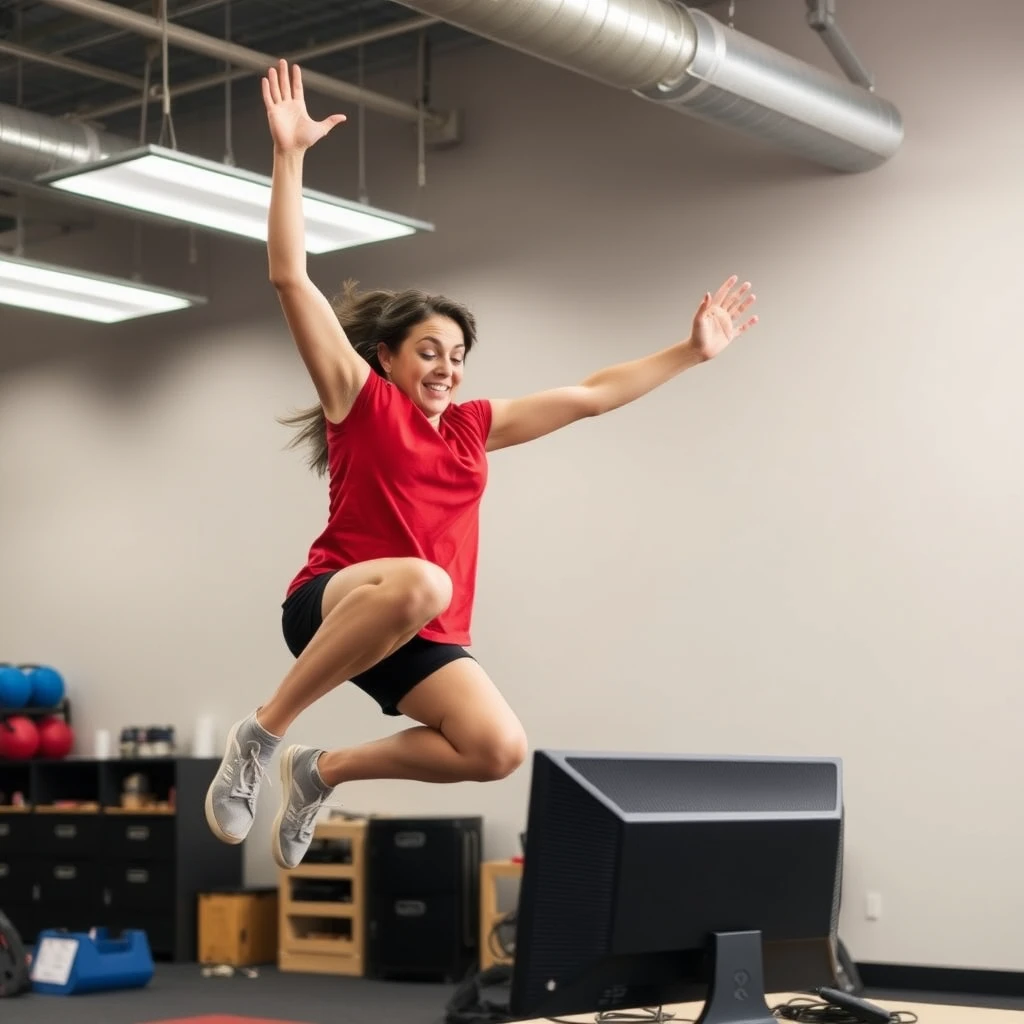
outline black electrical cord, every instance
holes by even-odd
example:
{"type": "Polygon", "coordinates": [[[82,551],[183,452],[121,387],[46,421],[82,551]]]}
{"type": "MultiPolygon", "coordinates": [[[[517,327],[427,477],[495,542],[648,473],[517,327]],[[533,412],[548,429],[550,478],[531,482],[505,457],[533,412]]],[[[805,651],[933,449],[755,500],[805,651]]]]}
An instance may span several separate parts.
{"type": "MultiPolygon", "coordinates": [[[[678,1018],[675,1014],[660,1007],[655,1008],[644,1008],[641,1012],[631,1011],[604,1011],[597,1013],[593,1019],[594,1024],[619,1024],[619,1022],[643,1022],[643,1024],[661,1024],[672,1021],[676,1024],[694,1024],[690,1019],[678,1018]]],[[[552,1024],[579,1024],[579,1021],[570,1021],[566,1018],[549,1017],[544,1019],[552,1024]]]]}
{"type": "Polygon", "coordinates": [[[514,938],[510,941],[502,936],[502,929],[512,929],[513,935],[516,923],[516,913],[513,911],[506,914],[495,922],[488,935],[488,945],[491,955],[497,960],[514,960],[514,938]]]}
{"type": "MultiPolygon", "coordinates": [[[[781,1020],[793,1021],[797,1024],[862,1024],[862,1019],[846,1009],[812,997],[798,996],[771,1008],[772,1015],[781,1020]]],[[[689,1019],[680,1018],[661,1007],[633,1011],[601,1011],[593,1017],[594,1024],[664,1024],[670,1021],[680,1024],[693,1024],[689,1019]]],[[[495,921],[488,935],[489,952],[497,960],[514,960],[516,912],[512,911],[495,921]],[[513,938],[509,939],[503,932],[511,928],[513,938]]],[[[908,1011],[894,1011],[889,1015],[888,1024],[917,1024],[917,1015],[908,1011]]],[[[579,1022],[556,1017],[546,1017],[548,1024],[579,1024],[579,1022]]]]}
{"type": "MultiPolygon", "coordinates": [[[[786,1003],[777,1005],[771,1009],[775,1017],[804,1024],[862,1024],[863,1018],[855,1015],[846,1009],[821,1000],[808,997],[795,997],[786,1003]]],[[[889,1017],[889,1024],[915,1024],[918,1020],[917,1015],[909,1011],[893,1011],[889,1017]]]]}

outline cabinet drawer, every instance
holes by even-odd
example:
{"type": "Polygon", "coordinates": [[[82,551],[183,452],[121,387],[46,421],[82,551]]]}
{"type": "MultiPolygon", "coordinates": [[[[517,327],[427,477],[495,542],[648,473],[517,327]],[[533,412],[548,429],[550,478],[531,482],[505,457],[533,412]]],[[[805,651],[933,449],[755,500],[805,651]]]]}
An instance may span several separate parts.
{"type": "Polygon", "coordinates": [[[175,853],[175,820],[166,816],[126,815],[109,815],[103,819],[103,850],[105,855],[114,858],[172,860],[175,853]]]}
{"type": "Polygon", "coordinates": [[[10,855],[20,854],[31,850],[33,846],[32,816],[26,813],[0,813],[0,858],[10,855]]]}
{"type": "Polygon", "coordinates": [[[98,853],[101,823],[98,815],[80,814],[57,814],[43,813],[32,815],[33,847],[40,856],[47,859],[61,859],[98,853]]]}
{"type": "Polygon", "coordinates": [[[53,906],[58,904],[72,908],[97,907],[102,906],[102,894],[100,890],[100,874],[99,865],[93,861],[69,859],[60,861],[51,859],[36,864],[34,872],[38,889],[38,902],[53,906]]]}
{"type": "Polygon", "coordinates": [[[417,897],[401,898],[378,894],[373,895],[368,902],[369,915],[368,928],[370,959],[381,972],[407,970],[446,971],[456,955],[463,937],[456,900],[442,894],[427,893],[417,897]]]}
{"type": "Polygon", "coordinates": [[[149,910],[166,908],[170,914],[175,904],[174,880],[171,865],[158,861],[107,862],[103,868],[103,886],[112,912],[137,909],[149,910]]]}
{"type": "Polygon", "coordinates": [[[0,854],[0,909],[5,909],[8,905],[16,903],[29,904],[33,901],[33,887],[36,881],[35,863],[31,860],[15,858],[6,859],[0,854]]]}

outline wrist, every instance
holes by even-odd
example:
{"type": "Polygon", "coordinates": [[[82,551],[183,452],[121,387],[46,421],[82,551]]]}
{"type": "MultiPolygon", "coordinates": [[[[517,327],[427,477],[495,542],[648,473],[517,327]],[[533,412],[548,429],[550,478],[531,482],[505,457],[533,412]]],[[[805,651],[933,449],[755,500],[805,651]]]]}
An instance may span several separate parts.
{"type": "Polygon", "coordinates": [[[275,146],[273,153],[275,162],[298,166],[302,164],[304,157],[305,149],[296,147],[284,148],[275,146]]]}
{"type": "Polygon", "coordinates": [[[677,348],[686,368],[707,361],[707,357],[704,353],[701,346],[691,335],[678,344],[677,348]]]}

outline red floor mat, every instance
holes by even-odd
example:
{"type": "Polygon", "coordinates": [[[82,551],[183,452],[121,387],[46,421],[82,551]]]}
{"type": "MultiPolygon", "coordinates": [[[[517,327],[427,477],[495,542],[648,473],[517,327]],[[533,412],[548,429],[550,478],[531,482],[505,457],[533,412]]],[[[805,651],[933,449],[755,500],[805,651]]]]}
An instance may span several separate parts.
{"type": "Polygon", "coordinates": [[[301,1024],[301,1022],[291,1022],[278,1019],[256,1018],[231,1015],[214,1014],[171,1019],[166,1019],[143,1022],[143,1024],[301,1024]]]}

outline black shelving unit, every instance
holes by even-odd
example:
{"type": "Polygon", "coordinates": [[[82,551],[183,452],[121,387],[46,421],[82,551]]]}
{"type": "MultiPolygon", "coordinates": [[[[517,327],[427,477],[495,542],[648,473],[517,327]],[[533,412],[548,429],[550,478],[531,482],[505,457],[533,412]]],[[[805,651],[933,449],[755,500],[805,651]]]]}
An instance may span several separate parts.
{"type": "Polygon", "coordinates": [[[12,717],[21,716],[32,718],[39,718],[53,716],[62,718],[68,725],[72,725],[71,712],[71,703],[69,698],[65,697],[54,706],[38,706],[32,705],[19,708],[13,708],[0,706],[0,722],[12,717]]]}
{"type": "Polygon", "coordinates": [[[155,959],[192,962],[197,958],[197,894],[216,888],[241,888],[243,876],[242,847],[223,844],[210,833],[204,814],[204,796],[220,760],[179,757],[100,760],[76,757],[60,760],[0,761],[0,906],[29,945],[42,929],[61,928],[78,931],[104,926],[116,932],[130,927],[146,930],[155,959]],[[154,798],[173,807],[130,810],[120,806],[126,777],[142,773],[154,798]],[[12,806],[15,792],[21,794],[25,806],[12,806]]]}

